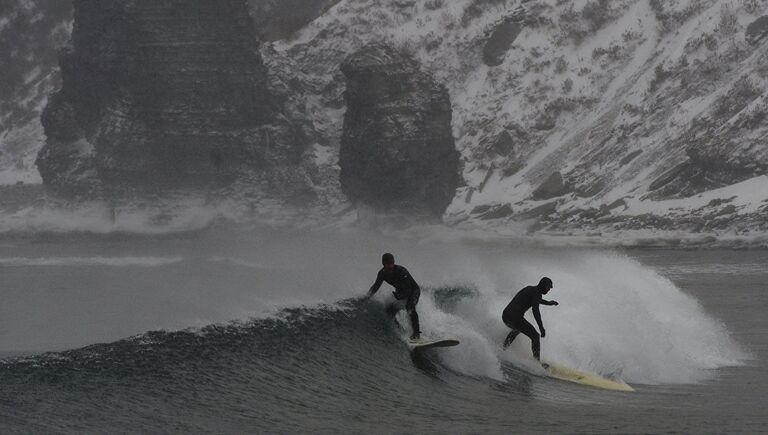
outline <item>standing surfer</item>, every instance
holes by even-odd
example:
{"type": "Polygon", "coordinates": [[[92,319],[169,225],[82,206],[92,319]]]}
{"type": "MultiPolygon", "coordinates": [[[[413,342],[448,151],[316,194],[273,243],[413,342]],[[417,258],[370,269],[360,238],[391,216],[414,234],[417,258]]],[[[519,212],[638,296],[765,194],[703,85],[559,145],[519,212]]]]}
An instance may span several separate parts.
{"type": "Polygon", "coordinates": [[[369,297],[374,295],[379,289],[382,283],[386,282],[395,288],[393,294],[396,300],[392,303],[387,305],[386,312],[390,315],[394,317],[398,311],[405,309],[409,313],[412,330],[411,340],[418,340],[420,336],[419,318],[415,308],[420,296],[420,287],[413,278],[405,267],[395,264],[394,257],[391,253],[385,253],[382,257],[382,261],[383,267],[378,273],[375,281],[367,293],[369,297]]]}
{"type": "Polygon", "coordinates": [[[527,286],[518,292],[504,310],[502,317],[504,323],[512,330],[506,338],[503,345],[505,349],[512,343],[519,333],[523,333],[531,339],[533,356],[540,361],[540,336],[545,338],[546,332],[543,326],[539,309],[539,305],[548,305],[555,306],[559,304],[555,301],[549,301],[542,299],[542,296],[548,293],[553,286],[552,280],[547,277],[543,277],[537,286],[527,286]],[[524,319],[524,314],[528,309],[532,309],[533,313],[541,334],[540,335],[530,323],[524,319]]]}

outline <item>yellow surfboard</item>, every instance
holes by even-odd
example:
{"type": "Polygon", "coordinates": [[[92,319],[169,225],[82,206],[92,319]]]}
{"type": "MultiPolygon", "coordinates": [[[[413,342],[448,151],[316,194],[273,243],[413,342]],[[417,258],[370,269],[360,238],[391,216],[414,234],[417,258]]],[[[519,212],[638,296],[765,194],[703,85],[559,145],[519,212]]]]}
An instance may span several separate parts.
{"type": "Polygon", "coordinates": [[[545,369],[549,375],[555,378],[597,388],[617,391],[632,392],[636,391],[631,386],[622,381],[615,381],[593,374],[583,372],[557,364],[551,363],[547,363],[548,367],[545,369]]]}

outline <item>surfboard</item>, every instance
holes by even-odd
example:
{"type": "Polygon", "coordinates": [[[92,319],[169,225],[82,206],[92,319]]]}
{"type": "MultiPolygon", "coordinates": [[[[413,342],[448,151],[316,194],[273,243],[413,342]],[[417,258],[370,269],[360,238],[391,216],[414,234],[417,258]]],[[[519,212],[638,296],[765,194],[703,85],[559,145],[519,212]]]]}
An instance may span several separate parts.
{"type": "Polygon", "coordinates": [[[559,379],[593,387],[598,388],[616,391],[631,392],[635,391],[631,386],[622,381],[616,381],[593,374],[586,373],[581,371],[550,362],[545,362],[549,366],[544,368],[548,374],[553,377],[559,379]]]}
{"type": "Polygon", "coordinates": [[[458,345],[459,341],[455,339],[438,338],[434,339],[430,338],[420,338],[422,339],[414,340],[408,339],[407,342],[408,346],[413,350],[431,348],[450,347],[458,345]]]}

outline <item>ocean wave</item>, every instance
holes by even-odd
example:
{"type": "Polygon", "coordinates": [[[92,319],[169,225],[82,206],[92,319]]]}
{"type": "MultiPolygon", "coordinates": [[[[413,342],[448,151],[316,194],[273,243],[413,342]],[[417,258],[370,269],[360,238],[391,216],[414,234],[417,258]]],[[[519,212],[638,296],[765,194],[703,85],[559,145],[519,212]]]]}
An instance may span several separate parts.
{"type": "MultiPolygon", "coordinates": [[[[388,369],[393,354],[408,355],[404,343],[410,333],[408,317],[400,312],[398,319],[403,328],[394,327],[376,300],[348,299],[335,304],[281,309],[267,317],[175,331],[153,331],[111,343],[93,345],[69,351],[6,359],[1,365],[5,371],[19,371],[27,376],[30,371],[51,370],[56,374],[71,371],[161,372],[177,365],[211,358],[222,364],[284,364],[286,356],[309,372],[352,359],[357,361],[352,369],[372,372],[388,369]]],[[[560,300],[561,306],[542,308],[548,335],[542,341],[542,357],[582,370],[638,384],[695,383],[707,378],[706,370],[742,364],[740,359],[748,357],[730,337],[724,326],[704,313],[697,301],[679,291],[668,280],[648,272],[638,284],[623,287],[609,278],[606,286],[593,286],[590,294],[580,293],[581,285],[574,277],[568,288],[547,296],[560,300]]],[[[540,374],[530,355],[530,342],[521,335],[507,352],[501,349],[501,343],[508,331],[499,318],[507,297],[474,288],[453,286],[424,289],[418,308],[425,336],[457,338],[461,343],[458,347],[441,350],[430,364],[432,370],[441,370],[465,376],[487,378],[503,382],[509,379],[509,366],[534,375],[540,374]]],[[[602,258],[602,263],[612,263],[613,268],[632,268],[640,266],[620,258],[602,258]]]]}

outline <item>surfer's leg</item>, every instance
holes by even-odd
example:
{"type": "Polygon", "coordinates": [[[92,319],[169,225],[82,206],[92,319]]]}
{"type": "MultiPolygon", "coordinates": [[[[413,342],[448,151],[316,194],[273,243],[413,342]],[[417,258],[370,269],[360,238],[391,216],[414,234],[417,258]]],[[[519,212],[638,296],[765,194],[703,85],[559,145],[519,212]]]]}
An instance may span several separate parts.
{"type": "Polygon", "coordinates": [[[531,324],[527,320],[523,319],[520,325],[520,331],[531,339],[532,345],[532,352],[535,359],[540,360],[540,338],[539,334],[531,324]]]}
{"type": "Polygon", "coordinates": [[[508,348],[519,334],[520,332],[519,327],[516,323],[513,318],[505,315],[502,319],[505,325],[511,329],[511,332],[507,336],[503,344],[504,349],[508,348]]]}
{"type": "Polygon", "coordinates": [[[406,309],[410,316],[411,325],[412,329],[412,338],[419,338],[420,334],[420,329],[419,318],[418,314],[416,310],[416,305],[418,302],[420,294],[420,290],[415,290],[408,299],[406,303],[406,309]]]}
{"type": "Polygon", "coordinates": [[[508,348],[518,335],[519,335],[520,331],[513,329],[507,336],[504,342],[503,347],[504,349],[508,348]]]}

